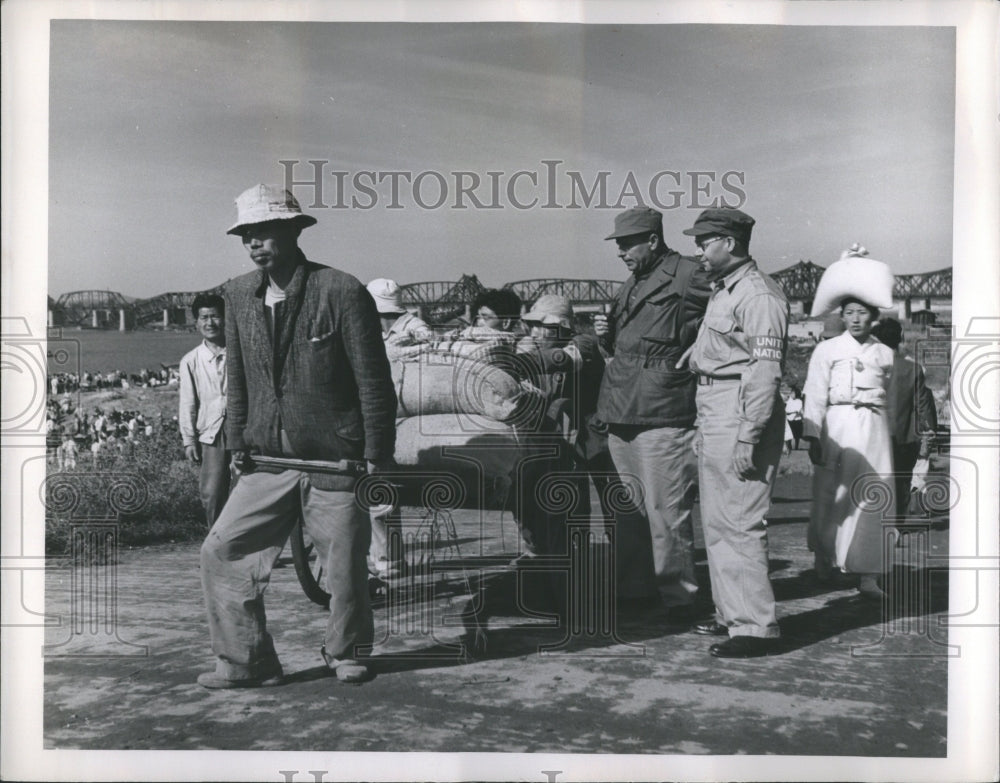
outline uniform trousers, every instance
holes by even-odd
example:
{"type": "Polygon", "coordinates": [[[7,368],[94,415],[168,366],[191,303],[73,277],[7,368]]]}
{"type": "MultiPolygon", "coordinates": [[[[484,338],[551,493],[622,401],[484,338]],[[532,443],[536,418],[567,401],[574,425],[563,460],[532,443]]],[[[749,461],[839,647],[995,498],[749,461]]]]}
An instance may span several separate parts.
{"type": "Polygon", "coordinates": [[[608,445],[614,465],[631,501],[622,503],[616,511],[615,542],[618,595],[624,599],[660,595],[667,606],[692,604],[698,588],[694,567],[694,542],[692,512],[695,491],[696,463],[692,445],[694,430],[690,428],[658,427],[654,428],[614,425],[609,429],[608,445]]]}
{"type": "Polygon", "coordinates": [[[732,464],[739,429],[740,381],[697,387],[699,438],[698,466],[702,523],[717,621],[728,627],[730,637],[741,635],[776,639],[780,634],[776,619],[775,599],[768,574],[768,545],[765,519],[781,455],[784,431],[784,412],[777,394],[774,412],[764,429],[754,451],[755,476],[743,481],[735,474],[732,464]]]}
{"type": "Polygon", "coordinates": [[[201,501],[206,513],[207,522],[210,527],[218,518],[228,498],[231,482],[231,454],[226,447],[224,431],[221,427],[212,444],[199,443],[201,462],[199,477],[199,489],[201,501]]]}
{"type": "Polygon", "coordinates": [[[373,618],[367,586],[366,558],[371,538],[368,510],[358,505],[354,492],[322,490],[312,486],[308,473],[288,469],[280,473],[256,472],[242,475],[201,549],[201,575],[214,654],[218,657],[217,672],[228,679],[264,677],[276,670],[279,661],[266,626],[263,594],[269,582],[271,571],[299,515],[323,562],[327,591],[331,593],[330,612],[323,643],[328,657],[340,660],[354,659],[369,652],[374,635],[373,618]]]}

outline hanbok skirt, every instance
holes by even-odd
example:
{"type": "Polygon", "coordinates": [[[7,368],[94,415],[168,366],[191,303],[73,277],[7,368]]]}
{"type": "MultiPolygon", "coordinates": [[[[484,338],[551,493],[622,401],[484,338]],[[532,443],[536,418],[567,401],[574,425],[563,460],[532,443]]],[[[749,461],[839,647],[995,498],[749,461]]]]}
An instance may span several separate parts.
{"type": "Polygon", "coordinates": [[[826,412],[821,440],[823,464],[815,467],[813,483],[813,507],[808,534],[808,547],[829,564],[850,573],[873,574],[886,572],[889,567],[884,554],[885,531],[895,510],[891,441],[884,409],[846,405],[831,405],[826,412]]]}

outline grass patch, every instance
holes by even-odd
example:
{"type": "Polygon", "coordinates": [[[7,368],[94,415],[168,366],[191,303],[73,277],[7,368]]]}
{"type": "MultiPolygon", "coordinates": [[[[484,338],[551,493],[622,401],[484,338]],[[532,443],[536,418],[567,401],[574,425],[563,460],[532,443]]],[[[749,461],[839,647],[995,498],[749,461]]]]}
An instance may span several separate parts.
{"type": "Polygon", "coordinates": [[[198,540],[205,536],[206,524],[198,487],[198,469],[184,459],[179,436],[175,431],[163,430],[148,438],[137,439],[133,448],[124,453],[102,454],[96,461],[89,453],[81,454],[74,469],[49,474],[46,484],[46,554],[52,557],[70,552],[72,522],[106,520],[118,523],[118,546],[198,540]]]}

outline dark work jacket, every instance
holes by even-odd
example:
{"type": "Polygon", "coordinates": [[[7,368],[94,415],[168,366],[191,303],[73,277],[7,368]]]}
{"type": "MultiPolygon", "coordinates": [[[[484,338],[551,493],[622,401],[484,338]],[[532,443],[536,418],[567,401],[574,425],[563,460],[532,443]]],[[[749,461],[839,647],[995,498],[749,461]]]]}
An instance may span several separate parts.
{"type": "Polygon", "coordinates": [[[303,256],[286,290],[278,326],[279,343],[275,348],[265,314],[266,273],[257,271],[232,279],[225,286],[227,357],[227,445],[232,450],[257,450],[266,455],[283,455],[280,432],[283,428],[297,458],[326,460],[391,458],[394,454],[396,398],[374,301],[359,280],[345,272],[308,261],[303,256]]]}
{"type": "Polygon", "coordinates": [[[608,316],[609,332],[605,339],[606,346],[613,355],[605,370],[597,410],[597,418],[610,425],[636,425],[652,427],[692,427],[695,420],[696,375],[686,369],[675,369],[676,362],[694,341],[711,293],[708,277],[695,260],[669,249],[645,278],[637,281],[634,275],[625,282],[612,304],[608,316]],[[634,288],[631,308],[627,303],[634,288]]]}

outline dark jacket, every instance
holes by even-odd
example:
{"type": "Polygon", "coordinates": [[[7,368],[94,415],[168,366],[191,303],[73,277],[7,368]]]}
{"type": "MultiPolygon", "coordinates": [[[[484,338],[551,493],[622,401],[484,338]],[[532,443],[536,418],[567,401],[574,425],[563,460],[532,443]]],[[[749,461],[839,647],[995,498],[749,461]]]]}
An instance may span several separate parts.
{"type": "Polygon", "coordinates": [[[597,418],[610,425],[636,425],[652,427],[692,427],[695,420],[696,376],[687,369],[675,369],[676,362],[694,341],[711,292],[708,276],[694,260],[669,249],[648,275],[637,281],[634,275],[625,282],[612,304],[608,314],[609,332],[605,339],[606,349],[614,355],[605,369],[597,410],[597,418]]]}
{"type": "Polygon", "coordinates": [[[533,365],[526,375],[528,380],[542,391],[544,396],[541,405],[544,420],[539,429],[544,432],[558,423],[550,420],[555,413],[566,413],[571,430],[576,434],[573,446],[577,460],[587,461],[608,448],[606,434],[595,430],[591,426],[595,413],[605,364],[596,336],[585,334],[574,334],[566,345],[545,349],[534,348],[521,356],[524,367],[529,362],[533,365]]]}
{"type": "Polygon", "coordinates": [[[267,275],[259,270],[233,279],[225,286],[228,390],[226,429],[229,448],[257,450],[266,455],[282,455],[280,429],[284,429],[297,457],[308,459],[361,459],[376,460],[393,457],[395,441],[395,415],[397,403],[374,301],[359,280],[344,272],[305,260],[304,255],[287,288],[278,325],[279,343],[275,349],[265,314],[264,296],[267,286],[267,275]]]}
{"type": "Polygon", "coordinates": [[[888,406],[890,433],[894,443],[914,443],[920,441],[922,435],[934,433],[937,428],[937,416],[936,403],[932,393],[927,386],[923,369],[912,357],[902,354],[898,350],[894,352],[894,362],[888,390],[888,406]]]}

